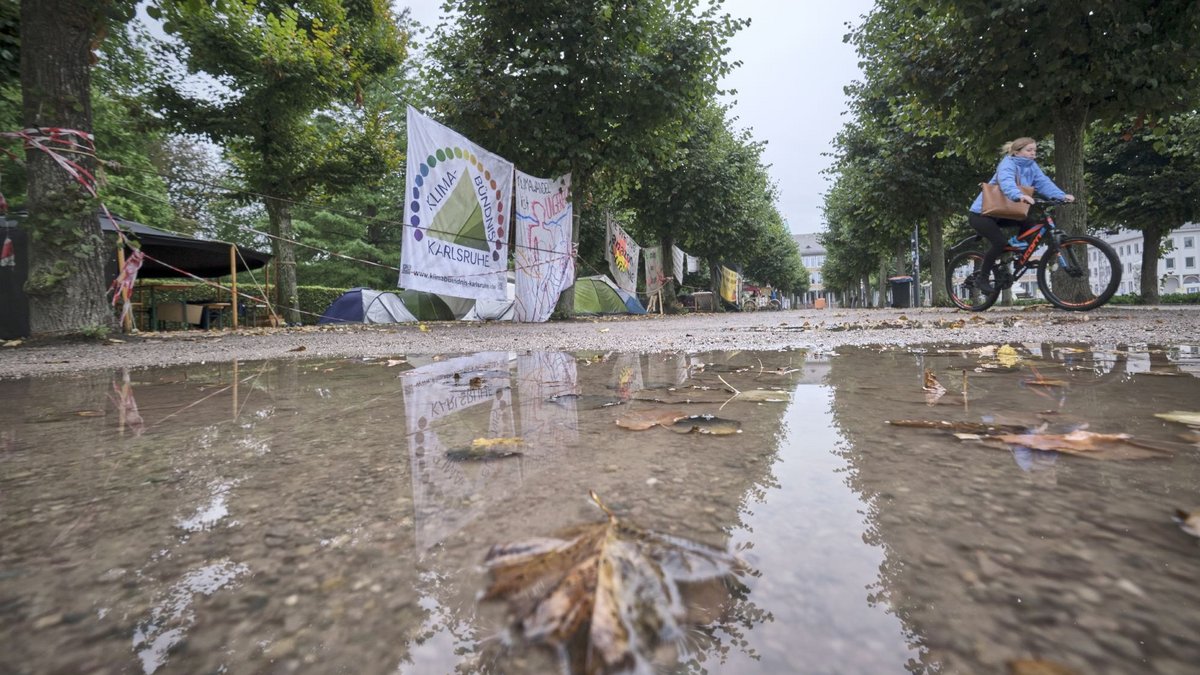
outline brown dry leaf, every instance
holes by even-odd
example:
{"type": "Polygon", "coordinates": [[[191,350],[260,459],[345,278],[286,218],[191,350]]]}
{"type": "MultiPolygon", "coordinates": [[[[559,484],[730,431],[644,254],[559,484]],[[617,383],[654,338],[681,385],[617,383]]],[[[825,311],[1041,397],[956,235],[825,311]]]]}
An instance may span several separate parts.
{"type": "Polygon", "coordinates": [[[1065,387],[1069,384],[1066,381],[1053,379],[1047,379],[1039,377],[1035,379],[1025,379],[1022,383],[1026,385],[1053,387],[1065,387]]]}
{"type": "Polygon", "coordinates": [[[1175,513],[1174,519],[1180,526],[1183,531],[1195,537],[1200,538],[1200,510],[1196,510],[1190,513],[1177,509],[1175,513]]]}
{"type": "Polygon", "coordinates": [[[1074,669],[1056,662],[1038,659],[1022,659],[1008,661],[1009,675],[1081,675],[1074,669]]]}
{"type": "Polygon", "coordinates": [[[727,552],[680,538],[660,535],[620,521],[601,501],[593,490],[588,493],[608,518],[605,522],[588,525],[556,538],[540,538],[491,548],[484,561],[492,579],[483,596],[485,600],[506,599],[515,624],[527,640],[585,653],[569,655],[568,662],[585,664],[585,672],[650,672],[652,663],[660,659],[662,650],[673,650],[688,615],[684,594],[697,583],[726,580],[746,570],[741,562],[727,552]]]}
{"type": "Polygon", "coordinates": [[[306,350],[306,346],[302,345],[288,350],[290,352],[301,352],[306,350]]]}
{"type": "Polygon", "coordinates": [[[995,435],[983,440],[994,440],[1009,444],[1040,450],[1056,451],[1101,460],[1136,460],[1168,457],[1172,453],[1168,450],[1144,444],[1135,440],[1129,434],[1102,434],[1079,430],[1064,434],[1007,434],[995,435]]]}
{"type": "Polygon", "coordinates": [[[100,410],[79,410],[74,412],[75,416],[86,417],[97,417],[104,416],[104,411],[100,410]]]}
{"type": "Polygon", "coordinates": [[[483,377],[475,376],[470,379],[468,384],[470,388],[475,389],[481,388],[483,385],[483,377]]]}
{"type": "Polygon", "coordinates": [[[642,411],[631,412],[623,417],[616,420],[616,425],[626,429],[637,431],[646,430],[658,425],[667,426],[673,424],[678,420],[687,416],[686,413],[676,410],[640,410],[642,411]]]}
{"type": "Polygon", "coordinates": [[[940,383],[931,369],[925,369],[924,374],[924,378],[923,391],[930,392],[944,393],[946,390],[944,386],[940,383]]]}

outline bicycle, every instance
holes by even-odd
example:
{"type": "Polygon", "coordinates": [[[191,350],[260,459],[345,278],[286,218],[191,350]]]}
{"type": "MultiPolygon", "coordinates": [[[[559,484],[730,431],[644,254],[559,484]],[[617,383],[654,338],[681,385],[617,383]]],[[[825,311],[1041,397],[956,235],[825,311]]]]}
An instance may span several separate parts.
{"type": "Polygon", "coordinates": [[[994,304],[1003,290],[1011,288],[1028,270],[1037,267],[1037,287],[1044,298],[1061,309],[1072,311],[1087,311],[1102,306],[1114,295],[1121,281],[1121,264],[1115,250],[1101,239],[1088,235],[1069,235],[1055,225],[1052,208],[1065,202],[1037,199],[1034,205],[1042,212],[1040,217],[1024,224],[1016,238],[1026,243],[1026,247],[1007,246],[987,273],[993,276],[992,293],[983,293],[977,286],[984,254],[991,242],[977,234],[962,240],[950,248],[947,254],[947,287],[952,301],[957,307],[971,311],[984,311],[994,304]]]}

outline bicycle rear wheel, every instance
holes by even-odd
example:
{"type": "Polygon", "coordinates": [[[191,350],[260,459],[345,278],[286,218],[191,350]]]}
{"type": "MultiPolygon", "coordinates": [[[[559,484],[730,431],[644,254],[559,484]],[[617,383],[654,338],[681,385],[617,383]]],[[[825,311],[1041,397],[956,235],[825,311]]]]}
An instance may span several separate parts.
{"type": "Polygon", "coordinates": [[[1001,291],[997,289],[990,293],[984,293],[976,287],[976,282],[981,270],[984,255],[982,251],[965,251],[952,257],[947,264],[947,288],[951,301],[959,308],[971,311],[983,311],[994,305],[1001,291]]]}
{"type": "Polygon", "coordinates": [[[1039,287],[1046,299],[1059,308],[1072,311],[1087,311],[1103,305],[1114,295],[1120,283],[1122,269],[1117,253],[1104,241],[1087,234],[1063,238],[1056,254],[1045,253],[1039,265],[1037,274],[1039,287]]]}

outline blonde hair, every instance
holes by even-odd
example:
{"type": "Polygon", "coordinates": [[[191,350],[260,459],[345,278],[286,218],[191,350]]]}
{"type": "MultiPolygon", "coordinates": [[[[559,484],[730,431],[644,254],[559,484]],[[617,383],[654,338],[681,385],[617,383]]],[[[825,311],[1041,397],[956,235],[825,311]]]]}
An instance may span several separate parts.
{"type": "Polygon", "coordinates": [[[1021,137],[1012,141],[1006,142],[1001,149],[1002,155],[1014,155],[1025,147],[1031,144],[1036,143],[1035,139],[1028,137],[1021,137]]]}

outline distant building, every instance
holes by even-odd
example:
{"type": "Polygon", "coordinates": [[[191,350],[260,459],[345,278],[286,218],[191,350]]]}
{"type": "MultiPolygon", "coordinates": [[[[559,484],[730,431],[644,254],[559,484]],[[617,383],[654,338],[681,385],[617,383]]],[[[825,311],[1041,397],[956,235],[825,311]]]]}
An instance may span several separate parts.
{"type": "MultiPolygon", "coordinates": [[[[1169,233],[1164,239],[1163,244],[1169,251],[1161,256],[1158,261],[1157,276],[1160,281],[1159,292],[1163,294],[1174,293],[1200,293],[1200,223],[1189,223],[1169,233]]],[[[1120,295],[1140,293],[1140,278],[1142,262],[1143,235],[1140,231],[1122,230],[1114,234],[1100,236],[1117,251],[1122,267],[1122,281],[1116,293],[1120,295]]]]}
{"type": "Polygon", "coordinates": [[[797,246],[803,263],[808,272],[810,285],[809,290],[799,301],[804,305],[811,306],[819,299],[824,299],[831,307],[834,303],[837,294],[826,290],[823,283],[822,272],[827,253],[824,247],[819,240],[820,234],[794,234],[793,239],[797,246]]]}

